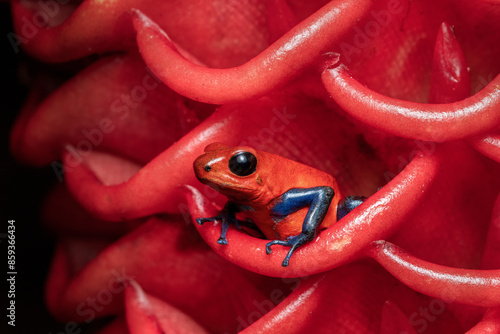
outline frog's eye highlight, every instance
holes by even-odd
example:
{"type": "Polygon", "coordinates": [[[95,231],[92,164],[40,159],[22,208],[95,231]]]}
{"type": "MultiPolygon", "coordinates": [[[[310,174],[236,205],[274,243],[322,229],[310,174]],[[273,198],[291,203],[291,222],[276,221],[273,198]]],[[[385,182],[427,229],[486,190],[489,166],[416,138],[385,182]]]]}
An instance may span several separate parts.
{"type": "Polygon", "coordinates": [[[231,157],[229,161],[229,168],[231,172],[238,176],[247,176],[255,172],[257,163],[257,159],[252,153],[248,152],[239,152],[231,157]]]}

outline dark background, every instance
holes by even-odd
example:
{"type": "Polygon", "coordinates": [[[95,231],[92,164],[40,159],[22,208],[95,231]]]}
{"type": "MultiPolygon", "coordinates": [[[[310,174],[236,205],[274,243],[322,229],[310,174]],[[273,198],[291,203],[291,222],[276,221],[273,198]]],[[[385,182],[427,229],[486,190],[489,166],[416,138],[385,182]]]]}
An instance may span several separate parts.
{"type": "Polygon", "coordinates": [[[42,228],[40,218],[40,205],[45,195],[56,180],[50,168],[33,168],[18,163],[12,156],[9,149],[9,133],[28,90],[26,76],[20,75],[20,69],[32,62],[24,52],[16,54],[6,35],[13,31],[8,2],[0,2],[0,20],[2,40],[1,68],[0,129],[1,136],[0,193],[0,246],[1,272],[2,281],[0,295],[1,320],[0,333],[64,333],[64,325],[54,321],[44,305],[43,290],[46,276],[49,268],[55,238],[42,228]],[[7,223],[11,219],[15,220],[16,254],[16,327],[7,326],[8,289],[7,284],[7,245],[6,241],[7,223]]]}

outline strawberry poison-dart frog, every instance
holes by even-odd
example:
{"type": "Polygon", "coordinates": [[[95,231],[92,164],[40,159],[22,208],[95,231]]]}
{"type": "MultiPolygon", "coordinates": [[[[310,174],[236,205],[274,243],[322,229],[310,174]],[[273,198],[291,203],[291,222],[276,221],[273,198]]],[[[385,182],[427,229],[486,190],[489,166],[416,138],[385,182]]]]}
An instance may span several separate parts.
{"type": "Polygon", "coordinates": [[[235,214],[243,210],[267,238],[273,240],[266,244],[266,253],[270,255],[272,245],[290,246],[289,251],[281,266],[288,266],[291,255],[300,246],[314,239],[318,230],[327,228],[363,202],[365,198],[356,196],[347,197],[342,199],[337,183],[333,177],[326,173],[300,163],[270,153],[259,151],[249,147],[231,147],[218,143],[214,143],[207,146],[204,153],[195,160],[194,165],[195,174],[200,181],[218,191],[229,199],[219,216],[208,218],[196,218],[197,223],[201,224],[211,221],[220,221],[222,226],[219,244],[227,244],[226,234],[229,224],[233,222],[238,228],[243,221],[237,220],[235,214]]]}

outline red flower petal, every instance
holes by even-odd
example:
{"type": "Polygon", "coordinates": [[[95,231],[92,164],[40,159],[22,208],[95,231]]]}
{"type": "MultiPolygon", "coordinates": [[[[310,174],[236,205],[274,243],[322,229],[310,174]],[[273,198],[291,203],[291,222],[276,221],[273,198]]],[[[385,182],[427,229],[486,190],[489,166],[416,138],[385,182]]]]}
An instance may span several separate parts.
{"type": "Polygon", "coordinates": [[[486,135],[481,138],[472,140],[472,145],[480,152],[486,156],[500,163],[500,131],[497,130],[493,133],[486,135]]]}
{"type": "Polygon", "coordinates": [[[156,23],[138,10],[134,11],[134,26],[137,31],[137,42],[142,55],[149,67],[166,85],[179,93],[192,99],[208,103],[220,104],[249,99],[266,94],[287,82],[303,70],[305,66],[312,64],[327,47],[337,40],[365,14],[369,7],[371,1],[349,1],[351,2],[332,1],[286,34],[263,52],[246,63],[238,67],[227,69],[209,69],[192,63],[181,56],[166,33],[161,30],[156,23]]]}
{"type": "Polygon", "coordinates": [[[482,263],[481,267],[485,269],[495,269],[499,267],[500,261],[500,200],[500,194],[495,203],[491,217],[491,221],[488,232],[488,236],[485,245],[484,253],[482,255],[482,263]]]}
{"type": "MultiPolygon", "coordinates": [[[[265,300],[263,294],[257,287],[256,278],[243,272],[214,254],[197,237],[192,227],[180,219],[163,221],[153,218],[115,243],[111,243],[93,259],[84,256],[82,245],[90,249],[85,242],[71,252],[77,245],[68,240],[69,248],[59,247],[54,260],[47,287],[47,299],[50,310],[61,319],[70,319],[87,323],[98,317],[120,313],[122,309],[123,282],[133,279],[142,286],[147,287],[146,291],[176,307],[196,319],[201,325],[218,332],[235,328],[238,324],[238,318],[246,315],[255,310],[254,300],[265,300]]],[[[274,285],[268,279],[266,284],[274,285]]]]}
{"type": "Polygon", "coordinates": [[[192,334],[201,333],[209,333],[202,328],[192,319],[177,309],[158,299],[145,293],[139,285],[133,281],[129,281],[129,285],[125,288],[125,300],[128,329],[131,334],[144,334],[181,333],[192,334]]]}
{"type": "Polygon", "coordinates": [[[243,332],[247,334],[252,333],[304,333],[308,332],[321,333],[330,333],[334,331],[349,333],[386,333],[380,332],[381,324],[381,315],[386,304],[387,298],[391,298],[404,312],[420,331],[424,329],[431,333],[460,333],[464,331],[453,321],[453,317],[448,310],[440,308],[440,316],[445,321],[425,322],[425,329],[421,324],[422,316],[417,313],[420,309],[428,309],[430,305],[435,306],[432,299],[420,295],[401,285],[383,270],[369,262],[361,262],[356,264],[347,265],[327,273],[306,278],[296,279],[298,286],[285,300],[243,332]]]}
{"type": "Polygon", "coordinates": [[[284,104],[281,96],[276,96],[275,100],[267,98],[248,103],[222,108],[150,162],[126,182],[113,186],[104,186],[88,168],[84,163],[75,167],[68,152],[63,158],[63,163],[73,170],[65,175],[71,192],[85,208],[96,216],[109,220],[122,220],[142,217],[161,212],[178,213],[184,204],[182,197],[178,191],[179,186],[186,184],[208,191],[209,197],[214,198],[213,192],[200,184],[196,179],[191,166],[195,159],[209,142],[223,142],[229,145],[249,144],[258,148],[287,156],[306,163],[316,162],[316,167],[332,173],[338,177],[346,193],[369,193],[378,187],[382,181],[383,164],[366,155],[356,153],[359,146],[356,140],[358,133],[352,125],[344,129],[340,126],[346,121],[336,115],[331,113],[317,100],[306,98],[291,100],[284,104]],[[324,117],[325,122],[317,122],[316,117],[324,117]],[[333,152],[338,152],[338,156],[346,157],[341,161],[333,152]],[[331,134],[333,124],[336,132],[331,134]],[[286,142],[290,146],[282,146],[286,142]]]}
{"type": "Polygon", "coordinates": [[[430,90],[429,103],[448,103],[466,99],[470,94],[470,80],[466,61],[462,51],[451,30],[446,23],[443,23],[438,35],[434,52],[433,64],[431,78],[431,85],[430,90]]]}
{"type": "Polygon", "coordinates": [[[478,324],[471,329],[472,330],[467,331],[467,334],[500,333],[500,308],[493,308],[485,312],[484,316],[478,324]]]}
{"type": "Polygon", "coordinates": [[[62,62],[90,55],[122,50],[132,51],[135,46],[135,36],[130,16],[130,9],[136,8],[146,12],[178,41],[182,45],[209,65],[227,67],[239,64],[247,60],[267,46],[267,24],[265,14],[265,2],[255,1],[239,1],[236,6],[232,2],[217,1],[213,2],[199,1],[189,1],[119,0],[108,3],[86,0],[79,3],[39,2],[12,1],[12,8],[16,37],[11,37],[11,42],[15,48],[22,46],[30,53],[40,59],[50,62],[62,62]]]}
{"type": "Polygon", "coordinates": [[[325,86],[334,100],[346,111],[354,117],[371,126],[394,135],[415,139],[439,142],[464,138],[493,129],[500,124],[500,115],[497,111],[500,106],[500,90],[498,86],[500,82],[500,76],[496,77],[491,83],[478,93],[471,97],[461,101],[447,104],[426,104],[399,100],[382,95],[364,86],[353,78],[349,73],[345,65],[341,65],[327,69],[323,73],[322,78],[325,86]]]}
{"type": "Polygon", "coordinates": [[[500,270],[477,270],[452,268],[426,262],[408,254],[393,244],[386,242],[373,242],[372,257],[380,263],[392,274],[407,285],[418,291],[430,296],[463,304],[467,304],[490,307],[500,305],[500,270]]]}
{"type": "Polygon", "coordinates": [[[41,165],[49,164],[60,159],[63,151],[70,150],[73,164],[78,164],[93,151],[97,150],[114,152],[136,161],[147,162],[188,131],[209,114],[211,109],[183,98],[161,85],[147,69],[143,62],[135,56],[117,56],[102,59],[94,64],[66,83],[45,100],[36,109],[24,111],[25,115],[16,125],[12,134],[12,150],[19,158],[32,164],[41,165]]]}
{"type": "Polygon", "coordinates": [[[420,291],[475,305],[498,305],[497,286],[486,285],[498,279],[497,232],[500,148],[498,137],[498,58],[499,7],[488,1],[392,1],[359,2],[293,1],[182,1],[120,0],[108,4],[89,0],[63,6],[43,24],[39,20],[56,2],[12,2],[18,44],[8,35],[13,47],[21,46],[41,59],[54,62],[110,51],[125,50],[115,63],[109,54],[69,81],[38,105],[38,94],[33,94],[12,135],[12,148],[18,158],[35,165],[57,164],[62,157],[68,189],[60,187],[49,197],[44,214],[61,239],[47,283],[47,302],[52,313],[63,320],[86,322],[106,316],[115,317],[102,333],[119,333],[183,329],[203,331],[192,319],[211,332],[316,332],[344,331],[351,333],[407,332],[452,333],[497,331],[498,310],[460,304],[425,296],[399,282],[396,278],[420,291]],[[221,229],[211,223],[198,229],[206,243],[190,225],[194,217],[215,215],[224,200],[197,182],[192,171],[191,163],[212,140],[232,145],[246,144],[320,168],[336,177],[344,195],[368,195],[371,199],[296,252],[287,270],[279,265],[287,250],[277,246],[269,257],[264,252],[265,241],[230,229],[227,247],[215,244],[221,229]],[[215,108],[186,98],[160,85],[148,91],[156,81],[137,57],[135,41],[161,79],[183,94],[211,103],[241,102],[223,106],[206,118],[215,108]],[[332,66],[339,58],[338,51],[342,60],[369,89],[352,79],[342,66],[324,71],[323,80],[335,100],[329,98],[315,68],[322,61],[332,66]],[[390,247],[378,247],[372,254],[383,266],[363,257],[367,245],[382,237],[415,255],[409,256],[390,247]],[[100,127],[102,119],[110,119],[117,128],[105,134],[100,127]],[[138,285],[128,285],[125,299],[122,295],[126,278],[113,276],[133,276],[138,285]],[[140,101],[121,98],[123,93],[131,97],[145,90],[148,98],[140,101]],[[112,105],[130,110],[125,122],[112,105]],[[147,14],[151,21],[132,14],[132,7],[147,14]],[[282,276],[281,280],[251,273],[238,266],[267,275],[282,276]],[[355,118],[354,124],[344,118],[343,106],[355,118]],[[442,144],[416,141],[411,138],[454,142],[442,144]],[[231,264],[214,253],[206,244],[237,265],[231,264]],[[90,143],[92,153],[85,154],[85,142],[90,143]],[[311,277],[289,278],[324,271],[311,277]],[[442,22],[455,26],[455,35],[442,22]],[[428,101],[439,105],[403,101],[428,101]]]}

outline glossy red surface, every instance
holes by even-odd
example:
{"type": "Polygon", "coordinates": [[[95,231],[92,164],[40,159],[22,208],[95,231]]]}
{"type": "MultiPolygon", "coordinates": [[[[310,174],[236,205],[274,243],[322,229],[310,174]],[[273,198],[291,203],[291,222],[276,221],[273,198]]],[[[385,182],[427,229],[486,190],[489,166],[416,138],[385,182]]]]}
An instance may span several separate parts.
{"type": "Polygon", "coordinates": [[[52,166],[57,184],[42,207],[46,226],[57,233],[58,240],[46,285],[46,303],[51,314],[63,322],[74,321],[83,326],[105,318],[111,321],[99,333],[158,333],[162,332],[259,333],[482,333],[499,331],[498,300],[500,184],[500,76],[500,10],[496,1],[409,1],[389,0],[359,1],[237,0],[221,1],[88,0],[72,2],[11,1],[14,30],[19,39],[10,44],[43,63],[30,63],[34,73],[48,73],[29,79],[31,92],[11,132],[12,155],[31,166],[52,166]],[[287,248],[275,246],[271,255],[265,255],[265,241],[230,227],[227,247],[216,244],[221,226],[208,223],[200,227],[193,223],[195,218],[217,215],[227,199],[198,182],[192,169],[193,162],[210,142],[249,146],[307,164],[336,178],[342,194],[370,196],[366,202],[295,253],[288,268],[280,267],[287,248]],[[52,81],[47,78],[62,73],[67,80],[52,81]]]}

